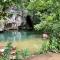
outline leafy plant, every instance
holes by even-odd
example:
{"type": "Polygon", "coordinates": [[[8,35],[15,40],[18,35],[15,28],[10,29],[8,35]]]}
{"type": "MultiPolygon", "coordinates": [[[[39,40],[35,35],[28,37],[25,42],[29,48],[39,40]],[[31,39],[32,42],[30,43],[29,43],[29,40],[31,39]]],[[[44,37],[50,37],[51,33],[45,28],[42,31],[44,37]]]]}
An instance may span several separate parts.
{"type": "Polygon", "coordinates": [[[24,58],[30,56],[31,55],[29,50],[30,49],[26,48],[20,52],[23,52],[21,54],[24,58]]]}
{"type": "Polygon", "coordinates": [[[48,52],[49,50],[49,42],[47,41],[48,42],[44,42],[40,48],[39,47],[35,54],[43,54],[48,52]]]}
{"type": "Polygon", "coordinates": [[[56,37],[52,37],[50,41],[50,43],[49,50],[53,52],[57,52],[58,50],[58,45],[56,37]]]}
{"type": "Polygon", "coordinates": [[[20,51],[16,50],[16,60],[23,60],[24,59],[23,56],[22,56],[20,51]]]}

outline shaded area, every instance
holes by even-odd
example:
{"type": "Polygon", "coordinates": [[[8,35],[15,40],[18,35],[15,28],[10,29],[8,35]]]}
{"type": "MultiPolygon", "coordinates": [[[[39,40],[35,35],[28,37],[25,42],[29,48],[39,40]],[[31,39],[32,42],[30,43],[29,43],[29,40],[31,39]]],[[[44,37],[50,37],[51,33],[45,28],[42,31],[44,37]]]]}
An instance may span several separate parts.
{"type": "Polygon", "coordinates": [[[33,29],[33,22],[30,15],[27,15],[26,17],[26,21],[28,26],[32,31],[33,29]]]}

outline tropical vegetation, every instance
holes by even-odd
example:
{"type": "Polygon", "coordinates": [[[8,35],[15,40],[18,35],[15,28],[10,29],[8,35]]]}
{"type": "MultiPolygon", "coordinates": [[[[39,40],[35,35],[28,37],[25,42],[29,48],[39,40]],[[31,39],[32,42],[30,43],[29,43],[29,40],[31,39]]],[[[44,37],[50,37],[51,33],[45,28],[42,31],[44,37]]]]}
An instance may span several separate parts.
{"type": "MultiPolygon", "coordinates": [[[[7,13],[5,13],[5,10],[11,6],[15,5],[18,9],[23,9],[21,10],[26,9],[28,10],[30,15],[34,14],[33,15],[33,19],[35,32],[36,30],[38,33],[38,31],[42,33],[43,34],[44,33],[48,33],[49,37],[49,44],[42,46],[45,47],[41,49],[45,51],[58,52],[60,52],[60,0],[0,0],[0,19],[5,18],[6,15],[7,17],[7,13]]],[[[26,53],[22,53],[25,58],[25,54],[26,56],[29,55],[28,50],[26,49],[23,51],[26,53]]],[[[40,49],[39,52],[41,53],[45,53],[42,51],[40,52],[40,49]]]]}

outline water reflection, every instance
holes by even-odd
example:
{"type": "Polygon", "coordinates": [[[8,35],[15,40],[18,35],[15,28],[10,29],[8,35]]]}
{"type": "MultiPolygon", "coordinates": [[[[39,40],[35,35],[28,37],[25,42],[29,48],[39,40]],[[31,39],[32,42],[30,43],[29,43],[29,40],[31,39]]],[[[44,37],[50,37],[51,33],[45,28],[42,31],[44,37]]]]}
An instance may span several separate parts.
{"type": "Polygon", "coordinates": [[[12,41],[23,40],[33,38],[35,38],[40,35],[36,34],[38,33],[31,31],[33,32],[29,31],[20,31],[22,32],[14,31],[7,31],[5,32],[0,34],[0,41],[12,41]]]}

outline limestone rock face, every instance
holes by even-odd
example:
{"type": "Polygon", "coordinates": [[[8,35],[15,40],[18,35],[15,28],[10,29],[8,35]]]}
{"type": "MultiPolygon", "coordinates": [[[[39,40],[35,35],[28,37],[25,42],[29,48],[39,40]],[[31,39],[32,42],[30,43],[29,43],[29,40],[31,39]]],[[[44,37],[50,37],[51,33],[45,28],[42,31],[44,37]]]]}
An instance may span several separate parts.
{"type": "MultiPolygon", "coordinates": [[[[13,16],[5,18],[8,19],[5,21],[7,21],[5,25],[6,28],[11,29],[19,29],[17,28],[25,25],[26,23],[25,17],[27,13],[28,12],[24,10],[23,12],[20,8],[20,10],[18,9],[14,6],[10,7],[5,11],[5,12],[9,14],[13,14],[11,15],[13,16]]],[[[22,27],[22,28],[23,28],[24,27],[22,27]]]]}
{"type": "Polygon", "coordinates": [[[26,18],[28,14],[28,10],[18,9],[17,10],[16,6],[11,6],[13,7],[9,7],[8,10],[7,8],[5,12],[9,14],[7,15],[12,15],[7,17],[6,18],[5,25],[5,29],[31,29],[29,28],[33,27],[33,25],[31,19],[29,20],[30,19],[26,19],[26,18]],[[27,23],[27,21],[28,21],[28,22],[27,23]],[[29,22],[31,23],[28,23],[29,22]]]}
{"type": "Polygon", "coordinates": [[[1,19],[0,22],[0,32],[4,30],[4,19],[1,19]]]}

